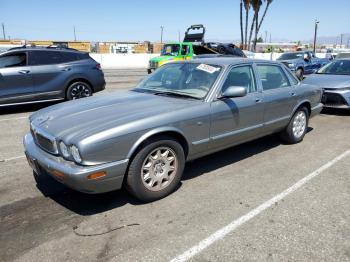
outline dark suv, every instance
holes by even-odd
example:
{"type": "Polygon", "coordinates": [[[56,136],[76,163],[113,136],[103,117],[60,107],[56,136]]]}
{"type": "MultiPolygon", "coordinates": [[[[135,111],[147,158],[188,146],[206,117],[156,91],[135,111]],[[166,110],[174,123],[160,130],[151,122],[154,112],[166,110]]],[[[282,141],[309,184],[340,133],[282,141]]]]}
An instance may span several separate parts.
{"type": "Polygon", "coordinates": [[[90,96],[95,92],[102,91],[105,87],[104,75],[98,63],[90,57],[88,53],[81,52],[76,50],[67,48],[40,47],[21,47],[11,49],[4,53],[0,54],[0,106],[58,100],[71,100],[90,96]]]}

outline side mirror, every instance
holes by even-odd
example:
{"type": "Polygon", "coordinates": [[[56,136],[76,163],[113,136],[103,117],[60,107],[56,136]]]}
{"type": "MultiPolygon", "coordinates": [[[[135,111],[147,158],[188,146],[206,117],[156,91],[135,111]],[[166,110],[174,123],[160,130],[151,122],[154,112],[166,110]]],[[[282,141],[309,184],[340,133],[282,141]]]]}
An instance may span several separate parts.
{"type": "Polygon", "coordinates": [[[305,61],[309,61],[309,57],[308,54],[304,54],[303,58],[305,61]]]}
{"type": "Polygon", "coordinates": [[[243,97],[247,95],[247,89],[245,87],[239,86],[230,86],[222,93],[221,98],[228,98],[239,97],[243,97]]]}

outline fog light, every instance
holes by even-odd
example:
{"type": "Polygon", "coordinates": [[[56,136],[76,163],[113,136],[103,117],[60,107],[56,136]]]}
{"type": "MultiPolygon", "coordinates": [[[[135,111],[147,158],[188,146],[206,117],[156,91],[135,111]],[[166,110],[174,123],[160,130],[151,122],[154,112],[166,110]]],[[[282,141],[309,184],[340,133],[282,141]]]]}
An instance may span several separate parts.
{"type": "Polygon", "coordinates": [[[87,179],[92,180],[98,179],[107,175],[106,174],[105,172],[97,172],[99,173],[94,173],[87,176],[87,179]]]}

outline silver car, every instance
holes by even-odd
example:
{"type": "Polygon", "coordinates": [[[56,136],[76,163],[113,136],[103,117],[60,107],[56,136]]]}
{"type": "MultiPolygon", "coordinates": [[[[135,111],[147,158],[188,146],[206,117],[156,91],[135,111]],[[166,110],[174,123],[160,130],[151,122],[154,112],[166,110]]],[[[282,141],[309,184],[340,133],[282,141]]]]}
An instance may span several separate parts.
{"type": "Polygon", "coordinates": [[[60,182],[76,190],[88,193],[99,193],[119,189],[124,185],[133,195],[144,201],[152,201],[163,197],[171,193],[179,183],[184,169],[185,162],[270,134],[280,132],[283,139],[289,143],[296,143],[302,141],[308,127],[308,119],[322,110],[321,100],[322,90],[314,86],[300,83],[285,66],[277,62],[222,57],[170,63],[163,66],[143,80],[136,88],[126,92],[77,100],[56,105],[39,111],[30,116],[31,132],[24,137],[25,152],[36,177],[48,174],[60,182]]]}
{"type": "Polygon", "coordinates": [[[322,98],[322,102],[324,105],[324,107],[333,108],[350,109],[350,59],[349,58],[345,59],[337,59],[328,64],[320,69],[316,74],[311,75],[304,80],[303,83],[316,85],[324,89],[324,93],[322,98]]]}

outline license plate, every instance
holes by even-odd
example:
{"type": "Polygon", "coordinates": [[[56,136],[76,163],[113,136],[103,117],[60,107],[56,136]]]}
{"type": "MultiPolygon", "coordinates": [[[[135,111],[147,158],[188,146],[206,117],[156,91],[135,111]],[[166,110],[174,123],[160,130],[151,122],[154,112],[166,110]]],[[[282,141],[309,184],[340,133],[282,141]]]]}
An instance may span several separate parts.
{"type": "Polygon", "coordinates": [[[30,166],[37,175],[41,175],[40,174],[37,162],[35,159],[33,159],[26,154],[27,160],[30,166]]]}

